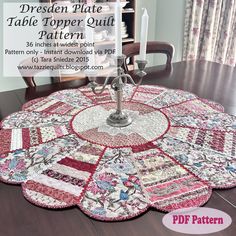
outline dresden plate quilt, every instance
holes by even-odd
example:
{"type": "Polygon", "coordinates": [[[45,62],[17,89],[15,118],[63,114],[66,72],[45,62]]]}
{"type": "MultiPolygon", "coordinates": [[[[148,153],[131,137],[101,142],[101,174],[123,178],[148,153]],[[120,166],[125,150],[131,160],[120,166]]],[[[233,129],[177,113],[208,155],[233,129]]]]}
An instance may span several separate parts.
{"type": "Polygon", "coordinates": [[[124,94],[124,110],[130,114],[134,121],[130,126],[123,128],[114,128],[106,125],[106,119],[115,109],[115,93],[108,88],[101,96],[94,95],[89,88],[85,87],[80,89],[66,90],[54,93],[47,97],[34,100],[24,105],[22,111],[14,113],[1,122],[0,137],[0,173],[2,181],[11,184],[21,184],[25,198],[39,206],[56,209],[77,206],[88,215],[99,220],[109,221],[130,219],[142,213],[151,207],[168,212],[179,208],[200,206],[207,202],[211,195],[213,188],[230,188],[236,186],[236,118],[223,112],[223,108],[219,105],[209,101],[201,99],[191,93],[154,86],[140,86],[136,88],[127,84],[124,94]]]}

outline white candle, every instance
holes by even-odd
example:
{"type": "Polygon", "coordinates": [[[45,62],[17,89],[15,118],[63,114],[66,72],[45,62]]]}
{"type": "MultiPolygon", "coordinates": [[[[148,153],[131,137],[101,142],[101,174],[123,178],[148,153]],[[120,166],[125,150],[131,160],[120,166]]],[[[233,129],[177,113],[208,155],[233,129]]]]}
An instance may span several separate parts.
{"type": "Polygon", "coordinates": [[[121,31],[122,15],[122,7],[120,1],[121,0],[117,0],[115,7],[115,42],[116,56],[122,56],[122,36],[121,31]]]}
{"type": "MultiPolygon", "coordinates": [[[[85,35],[86,43],[90,43],[88,44],[93,45],[94,43],[94,30],[93,28],[88,26],[87,24],[89,17],[90,19],[90,14],[88,13],[86,14],[85,27],[85,35]]],[[[94,46],[91,47],[87,47],[88,52],[89,51],[92,51],[92,53],[87,55],[89,59],[88,65],[89,63],[90,67],[95,66],[95,59],[94,46]]]]}
{"type": "Polygon", "coordinates": [[[140,60],[146,60],[147,43],[148,31],[148,29],[149,17],[146,9],[144,7],[144,12],[142,17],[141,32],[140,49],[140,60]]]}

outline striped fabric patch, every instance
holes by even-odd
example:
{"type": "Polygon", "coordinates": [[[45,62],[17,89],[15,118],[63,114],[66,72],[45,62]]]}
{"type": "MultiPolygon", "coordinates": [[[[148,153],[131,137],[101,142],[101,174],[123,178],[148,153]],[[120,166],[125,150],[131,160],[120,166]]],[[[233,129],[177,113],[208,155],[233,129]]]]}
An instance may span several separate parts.
{"type": "Polygon", "coordinates": [[[42,143],[50,141],[56,138],[60,138],[61,137],[69,134],[69,132],[66,126],[56,126],[52,127],[42,127],[30,128],[14,129],[10,129],[0,130],[0,154],[7,153],[15,150],[22,149],[27,149],[31,147],[32,146],[38,145],[42,143]]]}
{"type": "Polygon", "coordinates": [[[167,108],[161,108],[161,109],[169,118],[174,117],[177,115],[180,117],[183,116],[189,116],[191,113],[191,116],[197,115],[199,119],[200,114],[201,115],[205,116],[207,114],[213,114],[217,112],[218,112],[217,108],[215,109],[207,104],[198,99],[194,99],[196,100],[191,100],[185,103],[176,104],[175,106],[165,107],[167,108]]]}
{"type": "Polygon", "coordinates": [[[133,101],[142,102],[146,102],[154,99],[164,91],[164,89],[157,89],[150,87],[145,87],[141,86],[143,87],[138,87],[132,99],[133,101]]]}
{"type": "Polygon", "coordinates": [[[57,163],[55,164],[49,169],[62,175],[64,175],[69,176],[73,178],[78,179],[85,181],[89,178],[90,174],[90,172],[75,170],[75,169],[65,165],[61,165],[57,163]]]}
{"type": "Polygon", "coordinates": [[[197,189],[190,192],[183,193],[179,195],[176,195],[171,198],[161,200],[152,205],[158,209],[160,209],[166,211],[172,211],[178,209],[191,207],[196,206],[200,206],[207,202],[212,192],[212,191],[209,187],[205,186],[204,186],[201,188],[197,189]]]}
{"type": "Polygon", "coordinates": [[[34,179],[29,180],[25,183],[23,187],[25,192],[30,200],[35,200],[37,205],[45,205],[53,208],[58,206],[61,207],[71,206],[79,203],[79,200],[83,191],[89,180],[89,179],[94,172],[96,168],[99,158],[103,152],[103,149],[98,146],[85,143],[82,147],[80,147],[76,153],[59,161],[46,170],[34,177],[34,179]],[[86,160],[78,159],[78,153],[82,153],[86,151],[88,155],[86,160]],[[88,146],[92,146],[91,147],[89,152],[88,146]]]}
{"type": "Polygon", "coordinates": [[[210,190],[208,186],[194,176],[161,152],[155,149],[150,150],[139,153],[135,153],[135,164],[138,170],[141,181],[147,196],[152,205],[160,209],[169,210],[178,209],[177,205],[178,206],[186,207],[191,206],[193,199],[197,202],[206,201],[210,190]]]}
{"type": "Polygon", "coordinates": [[[155,94],[159,94],[166,90],[165,88],[159,88],[155,86],[149,86],[151,85],[145,86],[146,85],[142,86],[139,86],[136,91],[137,92],[144,93],[155,94]]]}
{"type": "Polygon", "coordinates": [[[227,154],[225,155],[235,156],[236,148],[236,133],[234,132],[228,132],[215,130],[211,130],[197,129],[191,128],[175,127],[171,127],[170,132],[168,135],[174,138],[176,138],[182,141],[190,143],[199,145],[205,148],[207,148],[220,152],[227,154]]]}
{"type": "MultiPolygon", "coordinates": [[[[64,208],[68,206],[67,201],[70,204],[71,201],[68,201],[69,197],[65,198],[65,200],[60,200],[62,195],[65,194],[62,192],[60,196],[59,194],[55,196],[55,194],[54,193],[53,197],[49,196],[53,194],[51,194],[45,195],[35,191],[30,190],[31,186],[30,187],[28,183],[23,185],[24,194],[30,201],[37,202],[38,198],[41,201],[40,206],[50,208],[64,208]],[[25,187],[29,187],[28,189],[25,187]]],[[[64,195],[65,197],[67,196],[65,195],[64,195]]],[[[54,190],[53,188],[52,191],[54,190]]]]}
{"type": "Polygon", "coordinates": [[[65,104],[67,104],[81,110],[82,109],[86,107],[91,105],[91,100],[84,96],[79,89],[70,89],[68,90],[64,90],[56,92],[48,96],[48,99],[52,99],[58,102],[60,101],[61,102],[65,104]]]}
{"type": "MultiPolygon", "coordinates": [[[[80,193],[80,188],[79,192],[75,192],[79,188],[71,188],[69,184],[67,185],[61,185],[59,181],[51,181],[47,178],[40,176],[38,176],[37,181],[38,182],[36,182],[32,180],[27,181],[23,186],[24,189],[30,190],[36,193],[40,193],[43,196],[47,196],[65,204],[72,205],[76,203],[78,198],[78,196],[80,193]]],[[[44,204],[48,205],[48,202],[44,204]]]]}
{"type": "Polygon", "coordinates": [[[104,89],[106,90],[101,94],[95,95],[90,88],[84,88],[86,89],[81,89],[81,92],[87,97],[93,101],[93,103],[99,103],[112,101],[112,99],[110,93],[108,89],[104,89]]]}
{"type": "Polygon", "coordinates": [[[45,98],[43,99],[36,99],[31,102],[29,102],[25,108],[24,109],[24,110],[31,111],[43,111],[39,109],[42,107],[46,108],[48,103],[48,105],[52,105],[56,103],[57,101],[51,99],[45,98]]]}
{"type": "Polygon", "coordinates": [[[73,106],[73,104],[68,103],[65,101],[63,101],[63,102],[53,98],[54,97],[49,97],[42,100],[37,101],[34,103],[33,103],[25,108],[28,111],[42,112],[54,114],[65,115],[73,115],[79,112],[80,109],[73,106]]]}
{"type": "Polygon", "coordinates": [[[180,196],[190,192],[193,192],[202,188],[205,188],[200,181],[197,181],[192,175],[188,174],[187,176],[176,179],[174,179],[164,182],[165,183],[155,185],[147,188],[146,190],[149,194],[150,196],[150,201],[153,203],[158,202],[164,200],[169,200],[173,198],[177,198],[180,196]]]}
{"type": "Polygon", "coordinates": [[[48,109],[54,105],[57,104],[57,100],[47,98],[47,99],[41,101],[35,104],[31,107],[26,110],[28,110],[40,112],[47,111],[47,109],[48,109]]]}
{"type": "Polygon", "coordinates": [[[70,115],[70,112],[74,109],[75,109],[74,107],[68,104],[66,104],[62,102],[58,101],[58,102],[54,104],[51,106],[50,106],[43,111],[46,112],[56,114],[58,114],[65,115],[63,114],[70,115]]]}
{"type": "Polygon", "coordinates": [[[80,111],[80,109],[74,107],[69,104],[59,101],[54,104],[51,104],[53,105],[47,107],[43,112],[51,113],[53,114],[66,115],[70,115],[68,116],[74,115],[80,111]]]}
{"type": "Polygon", "coordinates": [[[43,172],[43,174],[49,176],[47,177],[53,178],[57,180],[62,180],[62,181],[73,185],[78,186],[80,187],[85,185],[86,181],[82,179],[73,177],[66,174],[63,174],[50,169],[51,170],[47,170],[43,172]]]}
{"type": "Polygon", "coordinates": [[[170,90],[166,90],[154,99],[148,102],[147,104],[156,108],[164,109],[182,103],[189,103],[190,100],[195,99],[196,99],[196,96],[192,94],[186,92],[180,91],[170,90]]]}

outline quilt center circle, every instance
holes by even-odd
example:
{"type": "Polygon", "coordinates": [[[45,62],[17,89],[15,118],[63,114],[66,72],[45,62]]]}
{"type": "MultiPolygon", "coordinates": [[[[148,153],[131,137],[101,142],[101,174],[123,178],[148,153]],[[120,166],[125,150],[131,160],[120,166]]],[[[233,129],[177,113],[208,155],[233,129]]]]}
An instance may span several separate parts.
{"type": "Polygon", "coordinates": [[[109,126],[106,122],[106,120],[112,112],[114,112],[116,108],[116,104],[112,102],[113,103],[108,103],[100,104],[84,109],[74,116],[71,122],[71,127],[75,134],[77,134],[80,138],[96,144],[113,148],[122,147],[129,147],[143,145],[156,140],[161,137],[169,130],[170,124],[168,117],[162,112],[153,107],[149,106],[145,104],[132,102],[127,102],[123,104],[123,110],[131,116],[133,120],[132,124],[126,127],[120,128],[116,128],[109,126]]]}

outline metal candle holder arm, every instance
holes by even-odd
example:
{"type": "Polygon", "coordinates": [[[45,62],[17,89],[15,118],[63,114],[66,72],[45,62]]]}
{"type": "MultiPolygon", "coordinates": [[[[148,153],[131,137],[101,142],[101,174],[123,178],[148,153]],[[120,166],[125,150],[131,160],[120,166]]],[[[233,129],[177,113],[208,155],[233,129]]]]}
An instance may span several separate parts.
{"type": "Polygon", "coordinates": [[[138,65],[139,70],[137,74],[140,78],[140,83],[136,84],[133,79],[130,75],[125,73],[123,68],[122,68],[124,61],[126,57],[123,55],[124,56],[120,56],[116,57],[117,61],[117,76],[114,78],[109,75],[102,86],[102,88],[98,89],[98,85],[94,80],[90,80],[93,82],[90,82],[89,86],[90,86],[94,94],[98,95],[103,93],[110,79],[114,79],[111,83],[111,88],[115,91],[116,95],[116,111],[110,115],[107,119],[107,124],[113,127],[125,127],[129,125],[133,122],[132,118],[125,112],[122,109],[123,89],[129,81],[135,86],[139,86],[142,81],[142,78],[147,74],[144,72],[145,66],[146,68],[147,61],[139,60],[136,61],[138,65]]]}

